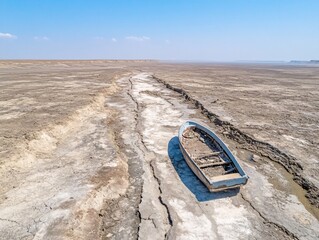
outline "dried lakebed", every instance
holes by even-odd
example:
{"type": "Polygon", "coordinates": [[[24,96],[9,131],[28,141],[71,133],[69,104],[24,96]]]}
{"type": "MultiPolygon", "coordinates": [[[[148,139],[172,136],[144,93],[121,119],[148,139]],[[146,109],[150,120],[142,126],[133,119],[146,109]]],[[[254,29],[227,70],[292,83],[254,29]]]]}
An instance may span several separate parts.
{"type": "Polygon", "coordinates": [[[317,239],[319,235],[319,225],[316,211],[305,197],[300,186],[293,181],[291,175],[283,167],[257,152],[224,134],[225,130],[205,116],[191,101],[187,101],[181,94],[170,89],[146,72],[136,72],[133,68],[132,73],[124,73],[108,82],[107,86],[94,97],[94,101],[79,110],[65,122],[43,130],[27,143],[28,147],[25,152],[17,157],[15,162],[6,162],[1,165],[1,178],[9,187],[1,188],[0,209],[0,239],[151,239],[317,239]],[[190,118],[205,123],[218,133],[237,157],[250,178],[247,184],[240,191],[234,190],[218,193],[210,193],[193,174],[184,161],[178,145],[177,132],[179,125],[190,118]],[[12,177],[8,176],[5,169],[12,169],[12,177]],[[252,153],[258,161],[250,161],[252,153]]]}

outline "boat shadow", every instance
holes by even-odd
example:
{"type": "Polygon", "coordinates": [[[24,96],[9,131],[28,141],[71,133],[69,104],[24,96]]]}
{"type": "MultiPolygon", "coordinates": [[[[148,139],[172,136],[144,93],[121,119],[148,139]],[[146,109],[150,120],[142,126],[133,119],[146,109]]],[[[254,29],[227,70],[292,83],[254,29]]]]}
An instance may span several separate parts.
{"type": "Polygon", "coordinates": [[[197,177],[189,167],[185,161],[179,146],[179,140],[177,136],[175,136],[169,141],[168,148],[168,155],[173,165],[181,180],[184,184],[195,196],[197,200],[201,202],[213,200],[223,198],[234,196],[239,193],[239,188],[227,190],[225,191],[213,193],[209,191],[206,187],[197,177]]]}

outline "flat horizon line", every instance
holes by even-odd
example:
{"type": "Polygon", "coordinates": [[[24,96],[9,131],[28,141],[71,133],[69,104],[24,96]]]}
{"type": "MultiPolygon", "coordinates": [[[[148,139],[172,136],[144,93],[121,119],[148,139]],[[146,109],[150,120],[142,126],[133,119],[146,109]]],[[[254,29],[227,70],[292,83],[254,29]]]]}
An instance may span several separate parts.
{"type": "Polygon", "coordinates": [[[161,59],[116,59],[108,58],[110,59],[104,58],[77,58],[79,59],[73,58],[51,58],[53,59],[47,58],[19,58],[15,59],[0,59],[0,61],[108,61],[119,62],[123,61],[130,62],[128,61],[135,62],[157,62],[180,63],[204,63],[202,64],[212,63],[235,64],[233,63],[240,64],[289,64],[296,65],[309,64],[313,64],[317,65],[317,60],[261,60],[183,60],[161,59]]]}

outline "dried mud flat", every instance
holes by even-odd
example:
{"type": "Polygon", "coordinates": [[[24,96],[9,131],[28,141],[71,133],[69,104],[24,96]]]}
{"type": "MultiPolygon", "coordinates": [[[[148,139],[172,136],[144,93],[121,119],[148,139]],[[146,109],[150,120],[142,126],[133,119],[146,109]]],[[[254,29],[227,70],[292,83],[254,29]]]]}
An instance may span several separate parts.
{"type": "Polygon", "coordinates": [[[319,167],[318,136],[319,126],[319,69],[311,66],[212,65],[170,64],[142,61],[0,61],[0,239],[271,239],[319,239],[318,207],[319,167]],[[213,129],[229,147],[250,177],[248,184],[240,189],[217,193],[209,193],[187,166],[180,152],[176,135],[179,126],[187,119],[201,121],[213,129]]]}

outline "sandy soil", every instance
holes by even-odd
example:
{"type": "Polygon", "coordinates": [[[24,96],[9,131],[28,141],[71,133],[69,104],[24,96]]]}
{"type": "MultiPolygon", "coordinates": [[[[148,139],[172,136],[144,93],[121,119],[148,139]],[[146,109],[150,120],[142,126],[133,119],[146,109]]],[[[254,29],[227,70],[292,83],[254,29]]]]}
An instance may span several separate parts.
{"type": "Polygon", "coordinates": [[[319,229],[317,201],[312,195],[312,202],[305,197],[307,192],[296,178],[296,170],[300,178],[318,188],[315,167],[307,166],[311,160],[318,164],[315,133],[318,129],[317,92],[317,69],[281,67],[178,65],[149,62],[107,61],[1,61],[0,66],[0,182],[0,239],[217,239],[319,239],[319,229]],[[189,169],[180,152],[176,135],[179,126],[189,118],[205,123],[219,135],[237,157],[250,178],[242,189],[211,194],[189,169]],[[299,163],[284,168],[283,159],[299,163]],[[267,147],[274,145],[278,151],[267,152],[267,147]],[[265,94],[266,89],[276,91],[275,96],[265,94]],[[285,124],[289,112],[293,125],[285,124]],[[301,139],[304,144],[283,135],[301,139]],[[233,128],[241,129],[237,138],[233,128]],[[270,145],[255,144],[254,139],[270,145]],[[267,105],[262,112],[258,104],[267,105]],[[245,134],[255,139],[240,138],[245,134]],[[303,153],[314,157],[304,158],[303,153]],[[295,144],[289,149],[290,141],[295,144]],[[307,115],[307,122],[301,121],[307,115]]]}

